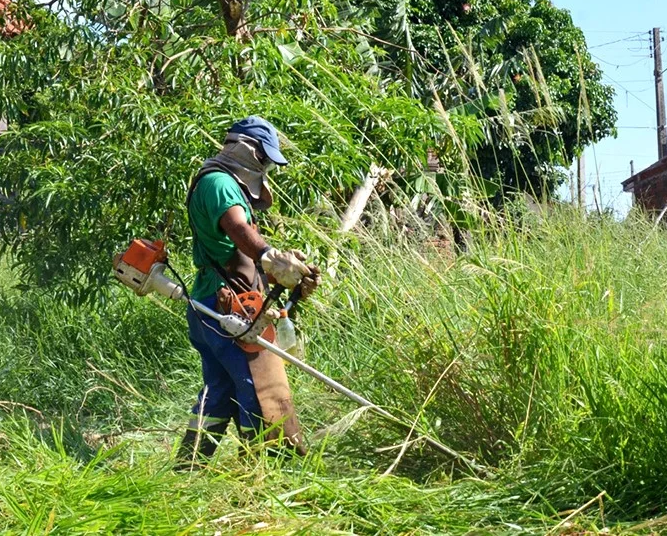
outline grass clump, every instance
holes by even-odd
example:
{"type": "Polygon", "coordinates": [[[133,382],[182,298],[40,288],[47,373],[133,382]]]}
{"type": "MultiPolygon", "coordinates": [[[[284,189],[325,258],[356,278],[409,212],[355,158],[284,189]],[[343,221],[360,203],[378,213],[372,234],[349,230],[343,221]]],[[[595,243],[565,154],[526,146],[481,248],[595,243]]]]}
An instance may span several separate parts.
{"type": "Polygon", "coordinates": [[[660,301],[666,287],[661,267],[667,260],[663,246],[664,234],[637,218],[621,223],[608,219],[582,219],[566,209],[525,228],[489,227],[479,235],[469,253],[451,262],[437,252],[423,253],[407,248],[384,260],[369,240],[363,271],[349,270],[347,283],[336,287],[326,314],[307,316],[320,364],[336,377],[346,377],[373,400],[404,414],[456,449],[467,452],[490,465],[561,482],[556,488],[546,484],[557,508],[567,509],[575,497],[582,502],[604,490],[624,508],[624,515],[649,515],[664,508],[664,477],[659,460],[665,457],[664,445],[656,431],[664,429],[665,357],[664,345],[665,305],[660,301]],[[334,326],[341,326],[346,338],[331,337],[334,326]]]}

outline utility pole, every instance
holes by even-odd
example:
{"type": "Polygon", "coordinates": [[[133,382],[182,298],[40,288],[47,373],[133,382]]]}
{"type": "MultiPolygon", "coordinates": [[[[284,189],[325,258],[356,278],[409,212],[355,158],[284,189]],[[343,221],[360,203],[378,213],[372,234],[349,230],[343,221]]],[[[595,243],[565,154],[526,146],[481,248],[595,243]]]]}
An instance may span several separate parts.
{"type": "Polygon", "coordinates": [[[659,150],[658,154],[659,160],[667,156],[667,126],[663,77],[660,28],[653,28],[653,49],[655,68],[654,73],[655,77],[656,97],[657,123],[658,146],[659,150]]]}
{"type": "Polygon", "coordinates": [[[578,202],[579,208],[581,212],[585,213],[586,205],[586,194],[585,190],[586,186],[585,161],[585,157],[583,152],[578,158],[577,165],[577,172],[578,194],[578,202]]]}

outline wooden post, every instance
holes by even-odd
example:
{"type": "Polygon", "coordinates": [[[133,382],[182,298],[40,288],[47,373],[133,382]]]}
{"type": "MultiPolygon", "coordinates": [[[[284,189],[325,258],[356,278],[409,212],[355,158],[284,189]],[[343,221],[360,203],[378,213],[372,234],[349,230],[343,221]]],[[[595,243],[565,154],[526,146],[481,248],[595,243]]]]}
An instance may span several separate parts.
{"type": "MultiPolygon", "coordinates": [[[[359,220],[377,183],[382,179],[386,181],[391,177],[392,171],[372,163],[370,169],[362,185],[355,191],[345,212],[341,218],[340,231],[347,232],[354,228],[359,220]]],[[[327,260],[327,274],[332,278],[336,278],[336,270],[339,260],[337,251],[334,249],[327,260]]]]}
{"type": "MultiPolygon", "coordinates": [[[[634,177],[635,173],[634,164],[634,160],[630,160],[631,177],[634,177]]],[[[635,191],[633,187],[632,192],[632,206],[634,207],[636,204],[636,200],[635,191]]]]}
{"type": "Polygon", "coordinates": [[[653,28],[653,50],[655,67],[654,74],[655,78],[656,98],[657,125],[658,145],[658,154],[659,160],[667,156],[667,135],[665,99],[663,80],[660,28],[653,28]]]}
{"type": "Polygon", "coordinates": [[[341,219],[341,225],[340,230],[346,232],[352,229],[357,223],[371,195],[381,176],[389,171],[372,163],[370,170],[365,179],[363,184],[356,190],[346,210],[341,219]]]}

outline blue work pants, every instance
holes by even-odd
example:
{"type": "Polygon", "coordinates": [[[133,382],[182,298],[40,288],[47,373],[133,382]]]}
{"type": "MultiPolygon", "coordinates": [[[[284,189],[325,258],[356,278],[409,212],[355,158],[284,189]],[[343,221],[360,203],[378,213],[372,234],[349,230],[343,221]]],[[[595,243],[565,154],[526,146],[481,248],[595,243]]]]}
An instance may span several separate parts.
{"type": "MultiPolygon", "coordinates": [[[[261,409],[257,397],[246,354],[233,340],[219,335],[212,328],[226,335],[217,322],[204,314],[196,312],[192,307],[188,306],[187,315],[190,342],[201,355],[203,378],[207,393],[204,400],[204,388],[200,391],[197,402],[192,409],[193,414],[199,415],[203,406],[203,415],[210,418],[228,420],[233,417],[243,431],[260,430],[261,409]]],[[[216,295],[198,301],[204,305],[215,310],[216,295]]]]}

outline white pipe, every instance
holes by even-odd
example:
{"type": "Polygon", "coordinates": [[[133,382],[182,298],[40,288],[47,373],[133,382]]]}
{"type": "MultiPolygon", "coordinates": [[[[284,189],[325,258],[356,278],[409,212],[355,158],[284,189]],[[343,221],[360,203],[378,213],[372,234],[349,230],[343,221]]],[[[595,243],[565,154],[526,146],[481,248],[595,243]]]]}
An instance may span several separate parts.
{"type": "MultiPolygon", "coordinates": [[[[370,401],[359,395],[295,357],[281,349],[275,345],[258,336],[256,343],[299,368],[311,376],[324,383],[339,393],[356,402],[361,406],[368,407],[380,415],[407,429],[413,428],[401,421],[390,413],[370,401]]],[[[423,436],[425,442],[435,448],[463,462],[472,469],[481,472],[487,472],[483,467],[466,458],[457,452],[443,444],[427,436],[423,436]]]]}
{"type": "Polygon", "coordinates": [[[392,420],[398,420],[388,412],[329,377],[275,345],[258,336],[257,343],[278,356],[299,368],[311,376],[324,383],[336,391],[363,406],[371,408],[381,415],[392,420]]]}

